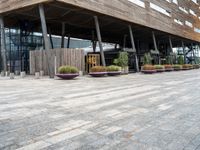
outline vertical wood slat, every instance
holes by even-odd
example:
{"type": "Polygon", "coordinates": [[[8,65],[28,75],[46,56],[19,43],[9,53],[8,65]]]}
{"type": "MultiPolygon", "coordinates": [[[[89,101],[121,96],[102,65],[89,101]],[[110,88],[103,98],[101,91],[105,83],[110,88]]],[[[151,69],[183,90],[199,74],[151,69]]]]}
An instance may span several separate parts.
{"type": "Polygon", "coordinates": [[[68,65],[77,67],[79,70],[85,72],[85,60],[84,51],[81,49],[52,49],[48,51],[41,51],[37,50],[33,51],[30,51],[30,74],[35,74],[35,72],[39,72],[39,71],[43,70],[45,75],[49,75],[48,66],[47,62],[49,62],[49,68],[50,66],[52,70],[55,70],[55,56],[56,58],[56,65],[57,69],[56,69],[58,72],[58,68],[63,65],[68,65]],[[49,61],[46,60],[49,59],[49,61]],[[42,60],[41,58],[42,56],[42,60]]]}

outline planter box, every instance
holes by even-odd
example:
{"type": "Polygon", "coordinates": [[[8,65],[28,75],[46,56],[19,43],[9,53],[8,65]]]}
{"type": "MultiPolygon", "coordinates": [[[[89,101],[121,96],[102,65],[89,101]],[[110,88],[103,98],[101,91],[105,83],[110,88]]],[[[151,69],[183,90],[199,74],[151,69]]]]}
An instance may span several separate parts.
{"type": "Polygon", "coordinates": [[[172,68],[167,68],[166,67],[165,72],[170,72],[175,70],[172,68]]]}
{"type": "Polygon", "coordinates": [[[116,76],[121,75],[121,72],[120,71],[117,71],[113,72],[107,72],[107,75],[110,76],[116,76]]]}
{"type": "Polygon", "coordinates": [[[165,69],[156,69],[156,72],[159,73],[165,72],[165,69]]]}
{"type": "Polygon", "coordinates": [[[141,70],[142,73],[147,74],[152,74],[158,72],[155,70],[141,70]]]}
{"type": "Polygon", "coordinates": [[[106,73],[108,72],[93,72],[89,73],[90,76],[95,77],[103,77],[108,74],[106,73]]]}
{"type": "Polygon", "coordinates": [[[129,72],[129,67],[128,66],[126,67],[122,67],[121,72],[123,74],[128,74],[129,72]]]}
{"type": "Polygon", "coordinates": [[[174,71],[181,71],[183,69],[181,68],[174,68],[174,71]]]}
{"type": "Polygon", "coordinates": [[[79,74],[56,74],[56,76],[62,79],[66,80],[70,80],[75,78],[79,76],[79,74]]]}

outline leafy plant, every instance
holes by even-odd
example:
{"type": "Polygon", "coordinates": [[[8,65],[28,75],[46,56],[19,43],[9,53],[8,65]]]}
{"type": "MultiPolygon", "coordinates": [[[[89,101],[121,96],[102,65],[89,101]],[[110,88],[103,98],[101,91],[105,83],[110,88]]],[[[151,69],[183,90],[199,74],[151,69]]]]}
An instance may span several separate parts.
{"type": "Polygon", "coordinates": [[[144,65],[151,65],[152,63],[152,58],[150,53],[145,53],[144,56],[144,65]]]}
{"type": "Polygon", "coordinates": [[[167,56],[166,57],[166,64],[173,64],[173,56],[169,56],[171,55],[167,56]]]}
{"type": "Polygon", "coordinates": [[[107,70],[107,68],[103,66],[95,66],[91,68],[91,72],[106,72],[107,70]]]}
{"type": "Polygon", "coordinates": [[[78,69],[76,67],[70,66],[61,66],[60,68],[59,66],[58,72],[61,74],[73,74],[78,73],[78,69]]]}
{"type": "Polygon", "coordinates": [[[114,72],[122,70],[121,69],[121,67],[113,65],[109,66],[107,68],[108,73],[109,72],[114,72]]]}
{"type": "Polygon", "coordinates": [[[180,55],[179,57],[178,55],[178,64],[183,65],[184,63],[184,57],[180,55]]]}
{"type": "Polygon", "coordinates": [[[120,56],[116,59],[115,59],[113,63],[116,65],[123,67],[129,66],[128,65],[128,53],[126,52],[120,52],[119,55],[120,56]]]}

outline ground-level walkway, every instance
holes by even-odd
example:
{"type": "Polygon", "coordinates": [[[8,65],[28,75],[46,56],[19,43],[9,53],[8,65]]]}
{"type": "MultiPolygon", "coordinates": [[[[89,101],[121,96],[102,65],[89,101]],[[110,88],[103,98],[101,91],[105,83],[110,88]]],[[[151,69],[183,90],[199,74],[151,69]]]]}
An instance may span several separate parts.
{"type": "Polygon", "coordinates": [[[133,74],[119,77],[96,78],[82,77],[76,80],[71,81],[55,80],[45,78],[38,80],[28,78],[11,80],[4,78],[0,78],[0,149],[40,150],[41,149],[51,150],[58,149],[69,150],[73,149],[84,150],[110,149],[115,150],[183,150],[196,150],[200,149],[200,70],[192,70],[190,71],[175,72],[152,75],[133,74]]]}

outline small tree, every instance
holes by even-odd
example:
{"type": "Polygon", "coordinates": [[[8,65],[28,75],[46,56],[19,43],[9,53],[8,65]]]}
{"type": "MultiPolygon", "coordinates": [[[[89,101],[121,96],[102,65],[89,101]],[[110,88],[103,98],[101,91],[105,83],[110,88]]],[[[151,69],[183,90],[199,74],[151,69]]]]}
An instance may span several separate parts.
{"type": "Polygon", "coordinates": [[[178,64],[183,65],[184,64],[184,60],[183,56],[179,55],[181,56],[178,56],[178,64]]]}
{"type": "Polygon", "coordinates": [[[121,52],[120,51],[119,56],[118,58],[114,60],[114,64],[115,64],[122,67],[127,67],[128,65],[128,53],[126,52],[121,52]]]}
{"type": "Polygon", "coordinates": [[[145,53],[144,56],[144,65],[151,65],[152,63],[152,58],[150,53],[145,53]]]}
{"type": "Polygon", "coordinates": [[[167,56],[166,57],[166,64],[173,64],[173,56],[169,56],[171,55],[167,56]]]}

